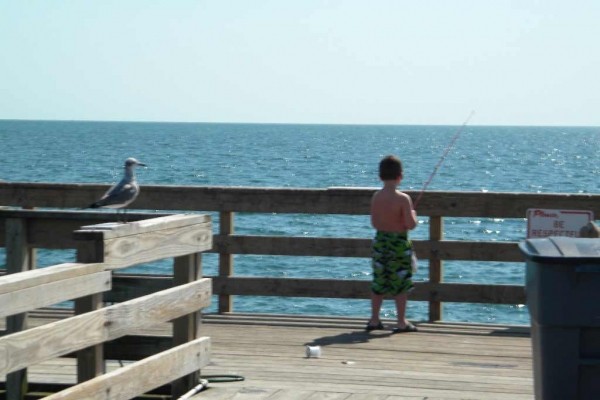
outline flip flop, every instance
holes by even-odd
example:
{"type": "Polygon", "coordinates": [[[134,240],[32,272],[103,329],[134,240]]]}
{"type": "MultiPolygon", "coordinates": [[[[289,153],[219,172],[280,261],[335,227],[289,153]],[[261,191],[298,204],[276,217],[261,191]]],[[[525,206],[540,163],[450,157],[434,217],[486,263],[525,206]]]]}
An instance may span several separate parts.
{"type": "Polygon", "coordinates": [[[412,324],[410,323],[409,323],[403,328],[399,328],[397,327],[392,329],[392,333],[394,334],[399,333],[418,332],[418,328],[412,324]]]}
{"type": "Polygon", "coordinates": [[[375,330],[383,330],[384,328],[383,324],[380,322],[376,325],[372,325],[368,323],[365,329],[368,332],[375,330]]]}

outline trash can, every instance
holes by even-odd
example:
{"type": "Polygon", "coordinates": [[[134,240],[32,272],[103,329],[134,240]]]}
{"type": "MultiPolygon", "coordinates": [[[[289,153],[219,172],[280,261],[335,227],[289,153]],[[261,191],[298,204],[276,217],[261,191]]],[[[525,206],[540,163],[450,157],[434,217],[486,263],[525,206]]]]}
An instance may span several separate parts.
{"type": "Polygon", "coordinates": [[[535,398],[539,400],[600,400],[600,239],[560,237],[550,237],[538,239],[528,239],[520,243],[519,247],[526,257],[526,296],[531,319],[531,329],[535,398]]]}

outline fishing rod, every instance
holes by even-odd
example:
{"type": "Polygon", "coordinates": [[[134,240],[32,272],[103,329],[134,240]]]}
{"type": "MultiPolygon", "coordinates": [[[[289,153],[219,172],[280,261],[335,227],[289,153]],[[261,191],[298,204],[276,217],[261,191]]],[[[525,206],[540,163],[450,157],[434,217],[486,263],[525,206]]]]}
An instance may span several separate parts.
{"type": "Polygon", "coordinates": [[[462,125],[460,126],[448,145],[445,149],[440,159],[434,168],[431,174],[421,190],[418,197],[415,202],[413,208],[416,209],[418,204],[420,201],[426,189],[431,182],[445,158],[464,129],[474,114],[476,112],[472,111],[462,125]]]}

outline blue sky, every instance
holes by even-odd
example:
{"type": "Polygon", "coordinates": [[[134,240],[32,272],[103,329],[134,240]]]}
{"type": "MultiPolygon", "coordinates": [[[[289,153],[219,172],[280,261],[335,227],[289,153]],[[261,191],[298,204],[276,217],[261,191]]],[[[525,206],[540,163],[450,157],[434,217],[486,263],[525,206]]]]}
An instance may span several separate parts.
{"type": "Polygon", "coordinates": [[[600,1],[528,0],[388,0],[324,0],[104,1],[40,1],[0,0],[0,119],[27,119],[367,124],[461,124],[473,109],[476,113],[472,125],[577,125],[600,126],[600,1]]]}

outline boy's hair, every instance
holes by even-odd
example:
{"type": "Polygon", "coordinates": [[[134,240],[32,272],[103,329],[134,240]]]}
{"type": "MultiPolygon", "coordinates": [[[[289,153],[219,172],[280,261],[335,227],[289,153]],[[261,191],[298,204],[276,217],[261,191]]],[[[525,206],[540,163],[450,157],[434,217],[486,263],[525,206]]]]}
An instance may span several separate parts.
{"type": "Polygon", "coordinates": [[[400,159],[392,155],[388,155],[381,160],[379,166],[379,176],[381,180],[394,180],[402,175],[402,163],[400,159]]]}

